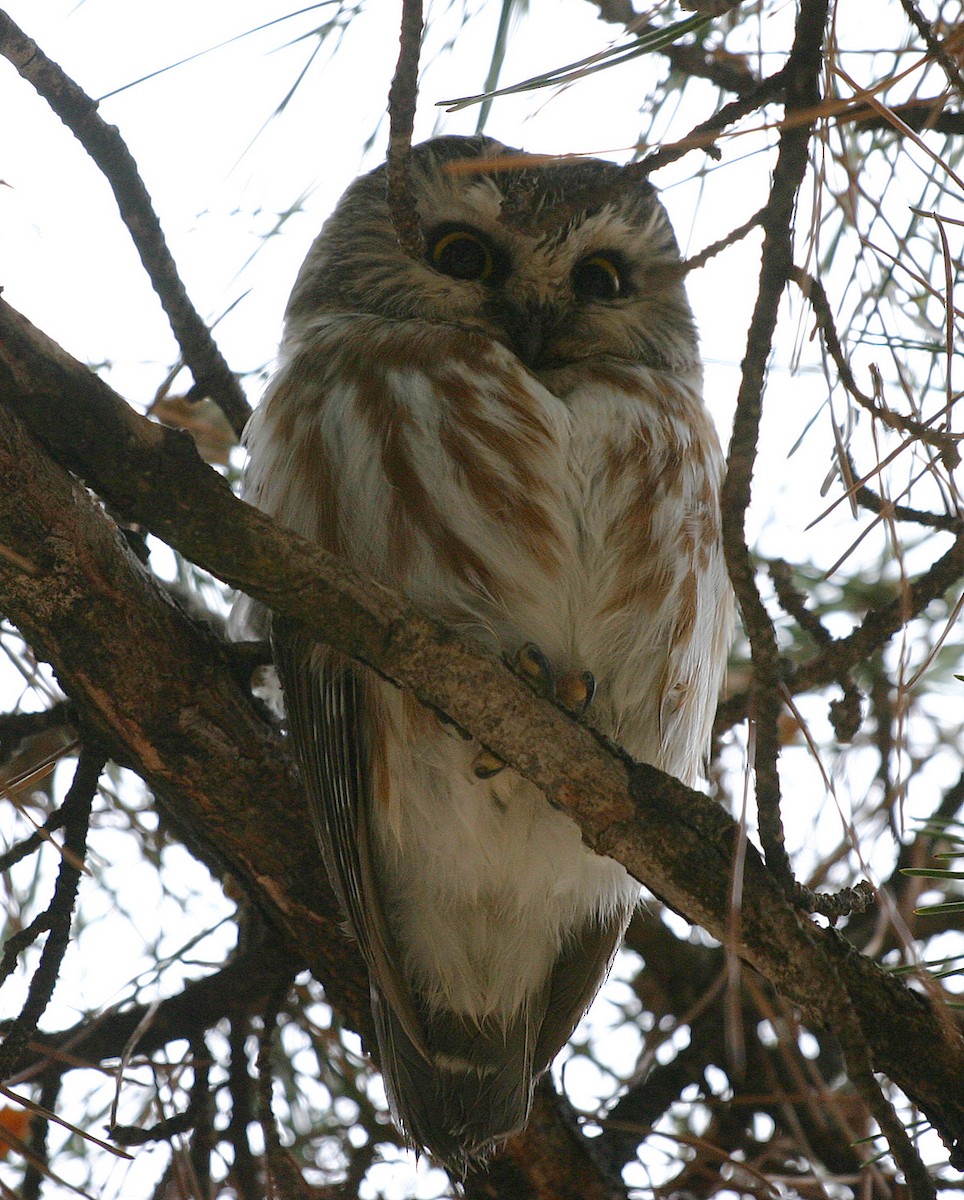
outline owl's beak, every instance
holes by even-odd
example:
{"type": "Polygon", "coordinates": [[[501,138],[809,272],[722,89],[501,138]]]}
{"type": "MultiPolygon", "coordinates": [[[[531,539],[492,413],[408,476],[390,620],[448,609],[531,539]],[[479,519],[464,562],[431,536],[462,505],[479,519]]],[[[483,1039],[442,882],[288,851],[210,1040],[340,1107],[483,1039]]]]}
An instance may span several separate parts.
{"type": "Polygon", "coordinates": [[[506,343],[527,368],[534,371],[546,365],[547,352],[560,326],[560,314],[554,306],[545,304],[532,304],[521,306],[499,305],[498,319],[506,334],[506,343]]]}

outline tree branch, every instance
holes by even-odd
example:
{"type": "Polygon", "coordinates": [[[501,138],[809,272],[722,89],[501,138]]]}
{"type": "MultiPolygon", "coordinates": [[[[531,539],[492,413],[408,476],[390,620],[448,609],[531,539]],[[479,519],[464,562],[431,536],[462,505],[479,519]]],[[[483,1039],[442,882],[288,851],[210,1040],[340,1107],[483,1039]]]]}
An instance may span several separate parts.
{"type": "MultiPolygon", "coordinates": [[[[811,659],[797,668],[782,685],[794,696],[847,678],[850,672],[884,647],[897,632],[926,609],[931,602],[941,597],[964,577],[964,532],[957,523],[955,541],[943,555],[888,604],[869,610],[860,624],[847,636],[835,639],[811,659]]],[[[745,719],[750,711],[751,694],[742,691],[720,703],[714,727],[718,733],[745,719]]]]}
{"type": "Polygon", "coordinates": [[[936,34],[933,24],[925,19],[915,0],[899,0],[910,22],[916,29],[927,46],[928,53],[940,66],[946,75],[949,85],[960,97],[964,97],[964,75],[959,64],[953,55],[960,52],[959,43],[952,52],[936,34]]]}
{"type": "Polygon", "coordinates": [[[65,1065],[57,1052],[69,1051],[72,1059],[98,1063],[106,1059],[121,1058],[135,1034],[139,1034],[134,1053],[148,1056],[176,1040],[198,1036],[225,1017],[237,1018],[240,1014],[260,1011],[266,996],[277,986],[278,978],[288,976],[299,963],[270,927],[265,928],[216,973],[187,983],[181,992],[163,999],[156,1007],[136,1004],[84,1018],[68,1030],[35,1035],[31,1044],[34,1060],[20,1078],[32,1080],[62,1073],[65,1065]]]}
{"type": "MultiPolygon", "coordinates": [[[[792,229],[795,200],[807,168],[811,122],[793,122],[781,131],[780,147],[769,198],[761,220],[764,238],[757,299],[750,324],[727,461],[727,472],[721,497],[724,551],[750,644],[753,673],[752,703],[756,732],[755,768],[759,826],[767,861],[790,896],[794,891],[793,872],[786,852],[780,812],[780,789],[777,764],[780,749],[778,719],[782,707],[780,658],[774,628],[756,586],[754,566],[745,539],[745,525],[756,458],[766,370],[781,298],[792,268],[792,229]]],[[[812,111],[820,100],[817,85],[828,5],[826,0],[811,0],[800,5],[793,47],[784,70],[787,115],[812,111]]]]}
{"type": "MultiPolygon", "coordinates": [[[[64,835],[60,865],[53,896],[36,929],[48,934],[20,1013],[6,1030],[0,1053],[0,1079],[7,1079],[20,1063],[26,1047],[51,999],[68,945],[78,887],[86,851],[89,817],[99,778],[107,757],[97,745],[81,749],[73,781],[62,804],[64,835]]],[[[7,940],[4,959],[20,950],[36,937],[36,932],[28,941],[15,935],[7,940]]],[[[32,928],[29,924],[21,933],[25,934],[32,928]]]]}
{"type": "MultiPolygon", "coordinates": [[[[276,924],[285,927],[318,978],[328,981],[333,1001],[360,1033],[371,1034],[367,976],[356,947],[339,932],[341,916],[311,838],[292,834],[292,827],[309,828],[307,813],[292,800],[301,790],[281,737],[264,722],[209,631],[188,618],[141,565],[103,511],[87,492],[42,454],[1,404],[4,417],[0,456],[0,541],[21,546],[32,570],[22,570],[0,556],[0,606],[40,655],[52,664],[64,688],[106,740],[116,761],[131,766],[147,781],[191,850],[221,875],[227,868],[276,924]]],[[[76,408],[58,388],[70,386],[56,364],[47,361],[48,418],[69,419],[70,411],[90,432],[88,395],[75,393],[76,408]]],[[[103,430],[112,443],[110,454],[122,458],[131,436],[116,425],[103,430]]],[[[163,429],[127,410],[151,441],[168,439],[163,429]]],[[[11,375],[0,365],[0,398],[10,398],[11,375]]],[[[230,496],[225,482],[212,469],[207,487],[230,496]]],[[[36,392],[25,403],[38,416],[43,407],[36,392]]],[[[99,392],[99,380],[80,367],[99,392]]]]}
{"type": "Polygon", "coordinates": [[[399,58],[389,93],[390,132],[386,168],[388,205],[399,246],[412,258],[420,258],[424,250],[424,239],[414,198],[411,176],[411,151],[418,86],[418,68],[423,25],[421,0],[403,0],[399,58]]]}
{"type": "MultiPolygon", "coordinates": [[[[707,47],[700,42],[677,43],[660,48],[659,52],[667,61],[672,69],[686,76],[705,79],[722,89],[742,96],[752,91],[759,80],[750,67],[746,56],[727,52],[722,46],[707,47]]],[[[642,19],[634,9],[631,0],[590,0],[599,10],[600,19],[609,23],[624,25],[628,31],[637,36],[658,28],[642,19]]]]}
{"type": "MultiPolygon", "coordinates": [[[[418,696],[425,705],[447,714],[532,781],[578,822],[588,845],[617,859],[666,901],[724,942],[731,936],[730,871],[739,831],[731,817],[710,800],[651,767],[636,764],[551,702],[536,696],[494,656],[481,652],[386,588],[371,582],[235,498],[222,478],[201,461],[188,439],[136,415],[99,380],[0,302],[0,402],[20,415],[55,454],[107,498],[192,559],[418,696]]],[[[39,569],[39,578],[0,560],[0,600],[41,654],[50,656],[65,687],[161,794],[183,825],[195,823],[210,843],[268,897],[324,982],[346,991],[347,1006],[364,1007],[357,952],[334,955],[329,891],[307,838],[291,839],[292,792],[279,785],[280,746],[262,727],[213,647],[149,580],[95,506],[16,430],[8,414],[0,460],[0,537],[39,569]],[[187,676],[187,685],[176,689],[172,719],[171,682],[187,676]],[[238,805],[237,796],[258,796],[257,806],[238,805]],[[324,897],[324,917],[311,902],[324,897]]],[[[960,1163],[964,1142],[964,1043],[941,1010],[858,956],[839,956],[834,940],[794,909],[751,845],[747,851],[736,949],[816,1024],[832,1027],[839,1013],[829,954],[874,1054],[875,1069],[885,1072],[925,1111],[960,1163]]]]}

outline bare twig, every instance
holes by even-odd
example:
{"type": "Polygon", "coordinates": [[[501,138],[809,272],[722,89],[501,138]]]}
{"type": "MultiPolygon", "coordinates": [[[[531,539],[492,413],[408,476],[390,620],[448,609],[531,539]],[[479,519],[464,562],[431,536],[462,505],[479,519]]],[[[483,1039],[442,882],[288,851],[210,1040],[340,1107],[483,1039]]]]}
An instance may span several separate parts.
{"type": "Polygon", "coordinates": [[[139,1146],[158,1141],[169,1141],[177,1135],[194,1129],[209,1103],[209,1085],[210,1063],[202,1033],[196,1031],[190,1038],[191,1061],[194,1077],[188,1104],[185,1109],[162,1119],[147,1128],[117,1124],[110,1126],[110,1134],[114,1141],[123,1146],[139,1146]]]}
{"type": "Polygon", "coordinates": [[[96,1062],[121,1056],[137,1034],[136,1052],[146,1056],[174,1041],[194,1038],[227,1017],[258,1011],[266,995],[272,991],[280,978],[287,978],[302,965],[274,931],[264,929],[216,973],[187,983],[182,991],[164,999],[154,1006],[132,1005],[81,1019],[76,1025],[61,1032],[37,1034],[30,1043],[31,1061],[20,1077],[27,1080],[45,1080],[63,1073],[65,1061],[61,1052],[69,1052],[72,1062],[96,1062]]]}
{"type": "Polygon", "coordinates": [[[399,245],[411,257],[422,257],[424,241],[414,197],[411,175],[411,147],[418,88],[418,69],[422,24],[422,0],[403,0],[399,58],[389,94],[390,137],[386,163],[388,204],[399,245]]]}
{"type": "MultiPolygon", "coordinates": [[[[31,980],[22,1010],[7,1030],[0,1052],[0,1079],[8,1079],[18,1066],[53,993],[68,942],[73,912],[81,871],[66,853],[61,859],[54,895],[45,913],[42,927],[49,932],[38,965],[31,980]]],[[[92,745],[81,750],[73,781],[64,801],[64,848],[74,860],[82,862],[85,853],[89,813],[106,756],[100,745],[92,745]]]]}
{"type": "MultiPolygon", "coordinates": [[[[769,573],[779,600],[785,611],[795,619],[800,627],[806,631],[818,647],[829,647],[834,639],[816,614],[807,607],[805,598],[794,585],[791,566],[782,560],[775,560],[768,564],[769,573]]],[[[841,699],[832,701],[830,705],[830,718],[839,742],[851,741],[859,728],[861,719],[861,695],[848,673],[838,681],[844,694],[841,699]]],[[[842,908],[839,916],[854,910],[852,906],[842,908]]],[[[869,903],[870,898],[863,891],[860,897],[869,903]]],[[[828,898],[823,898],[821,903],[825,905],[828,898]]],[[[843,892],[839,896],[843,904],[843,892]]]]}
{"type": "MultiPolygon", "coordinates": [[[[917,30],[926,44],[929,54],[940,66],[944,72],[952,89],[957,92],[959,96],[964,97],[964,78],[959,64],[944,44],[936,35],[932,24],[924,18],[915,0],[900,0],[902,7],[911,23],[917,30]]],[[[957,32],[958,45],[954,48],[960,53],[960,28],[957,32]]]]}
{"type": "Polygon", "coordinates": [[[768,570],[780,603],[786,612],[791,615],[819,646],[830,645],[833,639],[816,614],[806,607],[805,597],[797,590],[793,582],[792,568],[785,560],[778,559],[768,562],[768,570]]]}
{"type": "Polygon", "coordinates": [[[890,603],[868,612],[860,626],[851,635],[836,641],[797,672],[793,680],[794,690],[808,690],[838,677],[837,671],[848,669],[867,659],[885,644],[898,630],[923,611],[931,601],[941,596],[959,581],[964,573],[964,533],[959,533],[954,542],[940,559],[918,578],[914,580],[890,603]]]}
{"type": "MultiPolygon", "coordinates": [[[[703,78],[725,91],[741,96],[753,91],[759,81],[750,66],[747,56],[727,52],[720,47],[708,48],[698,41],[692,44],[673,43],[659,48],[658,52],[666,58],[672,70],[689,77],[703,78]]],[[[624,25],[629,32],[637,34],[651,31],[657,28],[637,14],[630,0],[591,0],[599,10],[600,18],[609,23],[624,25]]]]}
{"type": "Polygon", "coordinates": [[[850,396],[891,429],[906,433],[936,448],[950,469],[960,462],[960,452],[958,448],[959,435],[954,436],[884,407],[861,390],[857,384],[839,339],[828,297],[821,281],[794,266],[791,276],[811,304],[827,350],[834,362],[841,382],[850,396]]]}
{"type": "Polygon", "coordinates": [[[168,248],[150,197],[127,147],[117,129],[98,116],[96,103],[14,23],[7,13],[0,11],[0,53],[9,60],[75,135],[109,183],[143,265],[167,315],[185,361],[193,373],[197,398],[208,395],[218,403],[239,436],[251,411],[236,376],[231,371],[217,347],[208,328],[191,303],[168,248]]]}
{"type": "Polygon", "coordinates": [[[194,1075],[185,1117],[191,1121],[191,1134],[189,1148],[190,1172],[198,1197],[211,1196],[212,1156],[215,1144],[213,1093],[209,1085],[210,1071],[210,1055],[203,1035],[199,1035],[190,1041],[191,1066],[194,1075]]]}
{"type": "Polygon", "coordinates": [[[646,175],[677,160],[693,149],[701,149],[716,157],[720,156],[714,145],[717,136],[732,124],[769,103],[775,102],[783,96],[786,82],[786,66],[774,74],[763,79],[750,91],[725,105],[710,118],[698,124],[685,136],[676,142],[663,145],[626,170],[646,175]]]}
{"type": "MultiPolygon", "coordinates": [[[[952,136],[964,134],[964,112],[946,110],[946,97],[938,96],[909,100],[904,103],[890,105],[890,112],[898,117],[902,125],[915,132],[927,130],[952,136]]],[[[838,124],[852,122],[859,125],[860,130],[883,130],[893,133],[901,133],[901,129],[870,105],[863,104],[849,105],[834,115],[833,120],[838,124]]]]}
{"type": "Polygon", "coordinates": [[[251,1022],[248,1015],[235,1012],[232,1016],[229,1039],[230,1057],[228,1086],[231,1098],[231,1109],[225,1136],[232,1149],[232,1161],[230,1180],[240,1200],[259,1200],[265,1193],[257,1159],[252,1152],[248,1131],[252,1121],[256,1120],[255,1103],[255,1091],[250,1073],[246,1043],[251,1030],[251,1022]]]}
{"type": "MultiPolygon", "coordinates": [[[[858,505],[874,513],[897,521],[910,522],[926,527],[940,530],[958,535],[964,530],[964,518],[947,514],[934,513],[924,510],[920,510],[885,499],[865,485],[860,485],[853,494],[858,505]]],[[[856,470],[852,467],[854,478],[858,477],[856,470]]]]}
{"type": "Polygon", "coordinates": [[[704,266],[709,260],[730,247],[745,237],[761,224],[766,210],[760,209],[744,222],[724,237],[714,242],[695,255],[685,261],[684,266],[686,271],[696,270],[704,266]]]}
{"type": "MultiPolygon", "coordinates": [[[[41,1200],[46,1171],[49,1171],[47,1139],[51,1123],[48,1119],[35,1114],[31,1122],[30,1138],[29,1145],[33,1158],[28,1158],[18,1200],[41,1200]]],[[[37,1107],[50,1113],[56,1110],[62,1080],[58,1076],[46,1079],[41,1087],[37,1102],[37,1107]]]]}
{"type": "MultiPolygon", "coordinates": [[[[63,806],[52,812],[41,827],[35,830],[33,834],[13,845],[0,856],[0,872],[8,871],[13,865],[32,854],[50,840],[50,835],[62,826],[65,820],[63,806]]],[[[5,968],[0,964],[0,980],[5,976],[5,968]]]]}
{"type": "Polygon", "coordinates": [[[259,1042],[257,1058],[257,1082],[259,1119],[264,1141],[267,1170],[268,1200],[308,1200],[311,1190],[282,1143],[272,1104],[273,1079],[272,1054],[278,1019],[291,983],[289,978],[277,988],[268,1000],[263,1013],[263,1026],[259,1042]]]}
{"type": "MultiPolygon", "coordinates": [[[[833,642],[794,672],[783,683],[790,693],[796,695],[839,681],[857,666],[869,660],[902,628],[922,612],[934,600],[941,597],[964,577],[964,533],[958,529],[954,543],[927,571],[910,583],[906,591],[889,603],[869,611],[860,625],[850,634],[833,642]]],[[[715,725],[718,732],[746,718],[750,710],[751,694],[742,691],[720,704],[715,725]]]]}
{"type": "MultiPolygon", "coordinates": [[[[779,302],[792,268],[792,222],[795,199],[807,168],[811,125],[805,122],[783,127],[770,195],[762,221],[765,233],[757,301],[750,323],[722,496],[724,550],[750,643],[753,672],[752,712],[756,725],[756,782],[760,833],[768,864],[789,895],[799,894],[785,847],[779,809],[780,795],[778,772],[781,667],[775,632],[756,585],[754,567],[745,539],[745,522],[756,458],[766,366],[776,325],[779,302]]],[[[781,75],[785,81],[787,114],[815,108],[819,101],[817,82],[822,65],[822,46],[828,8],[827,0],[804,0],[799,9],[793,47],[781,75]]]]}
{"type": "Polygon", "coordinates": [[[77,716],[69,701],[60,701],[39,712],[14,712],[0,714],[0,764],[7,762],[21,742],[49,730],[71,727],[77,716]]]}

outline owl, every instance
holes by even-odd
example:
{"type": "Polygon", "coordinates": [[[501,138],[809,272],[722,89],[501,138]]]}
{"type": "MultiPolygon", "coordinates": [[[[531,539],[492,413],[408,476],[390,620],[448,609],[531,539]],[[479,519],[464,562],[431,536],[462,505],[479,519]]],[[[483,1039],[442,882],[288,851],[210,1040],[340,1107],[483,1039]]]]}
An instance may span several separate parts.
{"type": "MultiPolygon", "coordinates": [[[[599,159],[553,164],[478,136],[436,138],[413,148],[411,180],[425,252],[415,257],[400,248],[386,202],[386,170],[382,166],[351,184],[308,253],[288,304],[278,368],[249,427],[245,497],[285,524],[501,655],[632,754],[693,785],[707,749],[730,629],[732,601],[721,550],[719,491],[723,457],[701,398],[701,364],[676,241],[652,186],[599,159]]],[[[369,971],[380,1062],[393,1117],[412,1143],[462,1174],[526,1124],[534,1083],[565,1043],[604,980],[638,897],[639,886],[620,864],[588,850],[576,825],[515,771],[370,670],[275,620],[271,636],[289,724],[326,867],[369,971]]]]}

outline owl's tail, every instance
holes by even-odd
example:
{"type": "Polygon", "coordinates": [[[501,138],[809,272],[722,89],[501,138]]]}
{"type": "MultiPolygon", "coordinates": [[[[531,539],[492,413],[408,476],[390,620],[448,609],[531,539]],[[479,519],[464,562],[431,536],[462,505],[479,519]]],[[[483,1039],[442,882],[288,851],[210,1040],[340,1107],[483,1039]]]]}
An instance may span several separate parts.
{"type": "Polygon", "coordinates": [[[533,1057],[543,1013],[524,1010],[509,1022],[476,1023],[449,1011],[433,1013],[426,1030],[431,1052],[430,1060],[414,1045],[390,1006],[373,986],[372,1004],[379,1044],[382,1069],[392,1115],[416,1148],[424,1147],[453,1173],[463,1177],[471,1164],[485,1161],[506,1139],[523,1128],[528,1120],[535,1080],[545,1067],[545,1061],[534,1067],[533,1057]]]}
{"type": "Polygon", "coordinates": [[[542,987],[529,995],[524,1005],[512,1016],[480,1021],[443,1009],[413,1014],[425,1033],[420,1046],[413,1041],[402,1020],[376,985],[372,984],[372,1004],[391,1115],[416,1148],[424,1147],[454,1174],[464,1177],[470,1165],[484,1162],[505,1140],[526,1126],[535,1084],[567,1040],[604,979],[636,903],[631,893],[609,913],[592,918],[577,932],[571,931],[542,987]]]}

